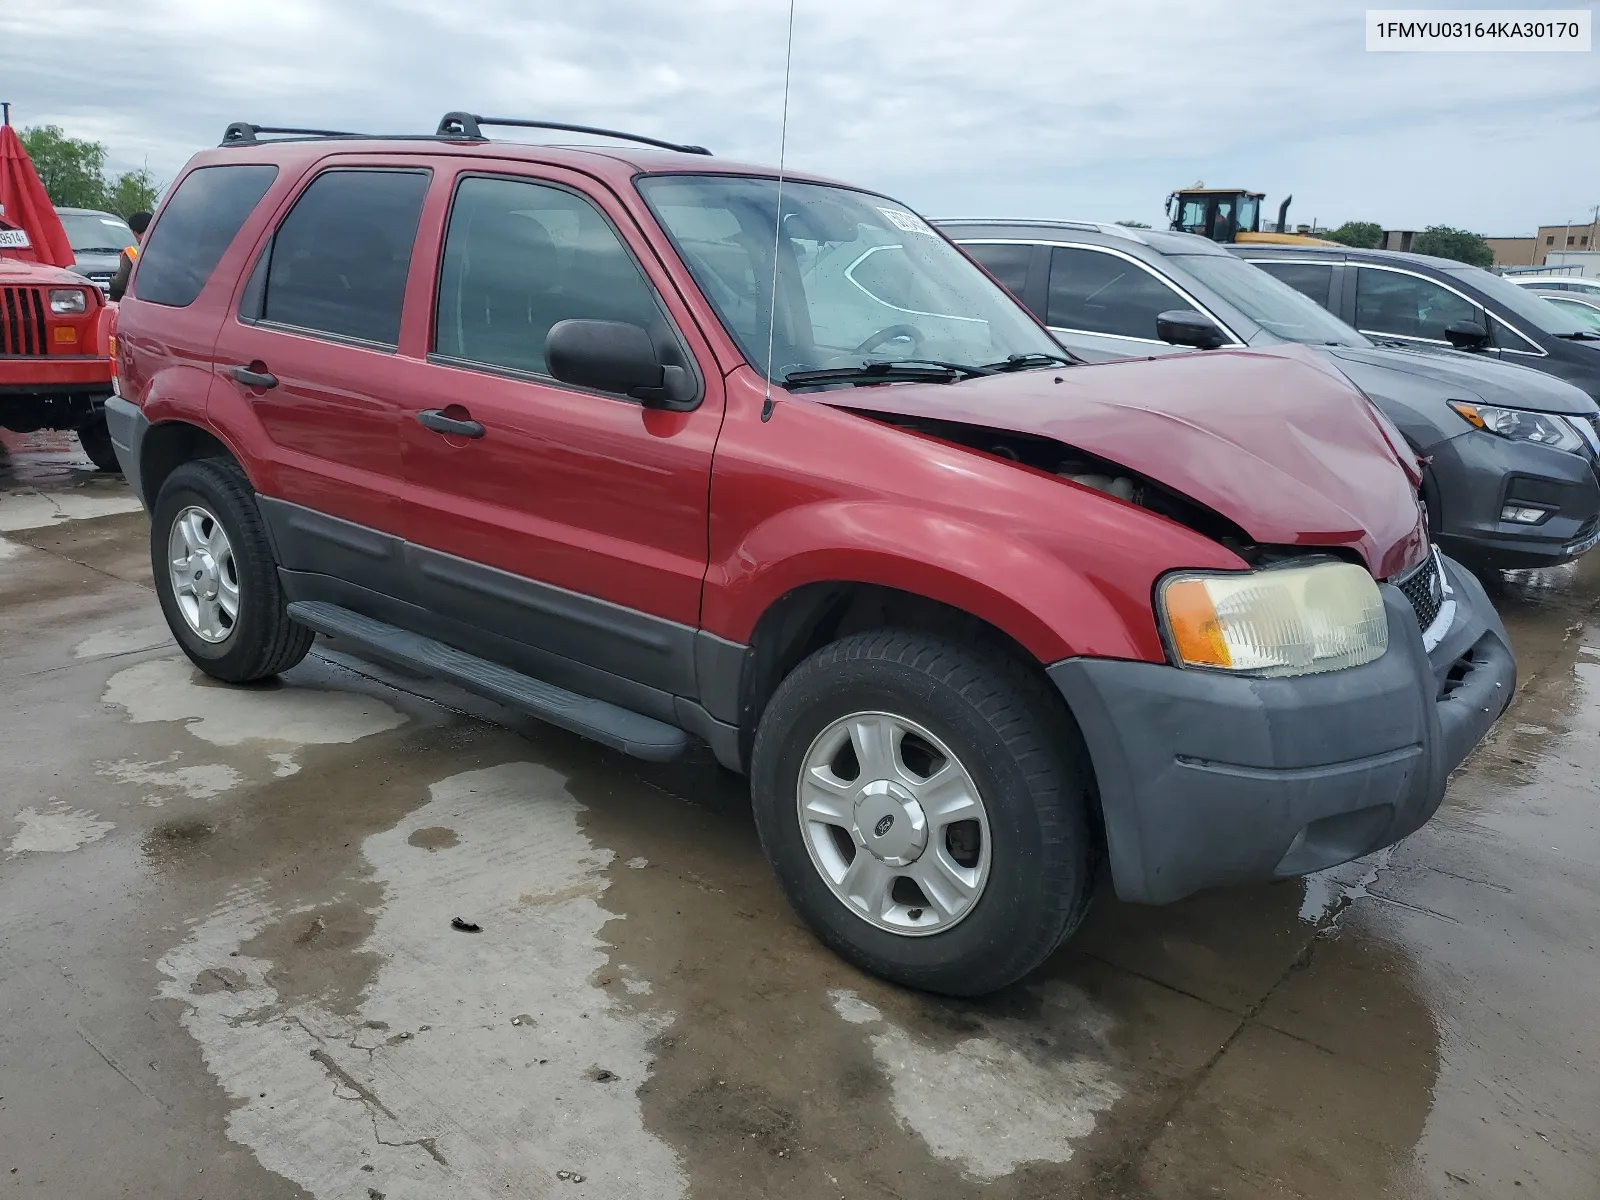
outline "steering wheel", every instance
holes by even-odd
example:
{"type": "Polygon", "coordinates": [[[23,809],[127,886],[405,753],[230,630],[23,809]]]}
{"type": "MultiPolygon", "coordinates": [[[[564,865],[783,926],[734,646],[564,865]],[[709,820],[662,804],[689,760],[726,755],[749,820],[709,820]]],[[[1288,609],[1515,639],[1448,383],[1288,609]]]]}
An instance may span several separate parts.
{"type": "Polygon", "coordinates": [[[923,341],[923,334],[919,329],[907,324],[896,324],[884,328],[871,335],[856,347],[853,353],[866,353],[890,340],[903,337],[911,339],[913,343],[912,351],[920,351],[923,341]]]}

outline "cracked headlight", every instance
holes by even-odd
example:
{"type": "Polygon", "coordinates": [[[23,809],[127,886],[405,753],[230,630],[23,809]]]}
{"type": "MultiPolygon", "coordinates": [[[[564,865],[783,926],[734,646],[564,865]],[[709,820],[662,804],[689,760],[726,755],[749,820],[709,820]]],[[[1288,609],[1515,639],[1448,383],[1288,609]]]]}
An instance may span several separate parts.
{"type": "Polygon", "coordinates": [[[1182,572],[1166,577],[1158,586],[1159,606],[1171,651],[1181,666],[1222,670],[1260,676],[1292,676],[1330,671],[1367,663],[1381,656],[1387,648],[1387,618],[1378,585],[1364,568],[1349,563],[1323,562],[1312,565],[1270,568],[1248,573],[1208,574],[1182,572]]]}
{"type": "Polygon", "coordinates": [[[1559,415],[1450,401],[1450,407],[1472,426],[1509,439],[1536,443],[1573,453],[1581,452],[1585,443],[1570,423],[1559,415]]]}

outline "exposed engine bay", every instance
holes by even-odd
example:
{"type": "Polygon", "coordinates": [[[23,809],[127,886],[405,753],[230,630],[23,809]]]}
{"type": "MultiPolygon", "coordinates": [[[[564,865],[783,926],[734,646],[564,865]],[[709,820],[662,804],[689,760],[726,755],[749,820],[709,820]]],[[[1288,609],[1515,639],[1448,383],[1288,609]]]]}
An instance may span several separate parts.
{"type": "Polygon", "coordinates": [[[1272,546],[1254,542],[1242,528],[1219,513],[1162,484],[1105,459],[1045,437],[952,421],[852,409],[862,416],[1051,474],[1162,515],[1219,543],[1253,566],[1314,553],[1327,554],[1330,550],[1272,546]]]}

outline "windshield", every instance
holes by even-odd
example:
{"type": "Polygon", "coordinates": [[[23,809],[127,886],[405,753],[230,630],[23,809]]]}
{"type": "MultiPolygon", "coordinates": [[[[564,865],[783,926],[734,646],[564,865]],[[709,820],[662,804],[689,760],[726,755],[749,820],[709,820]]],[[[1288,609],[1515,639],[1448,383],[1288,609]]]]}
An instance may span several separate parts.
{"type": "Polygon", "coordinates": [[[647,177],[638,182],[641,193],[747,360],[759,371],[767,365],[769,332],[772,342],[771,379],[780,382],[795,372],[858,366],[867,361],[929,361],[973,365],[1001,364],[1014,355],[1048,355],[1060,362],[1061,348],[995,283],[913,213],[881,197],[830,186],[785,182],[781,240],[774,236],[778,181],[768,178],[696,175],[647,177]],[[773,250],[778,262],[775,312],[773,308],[773,250]]]}
{"type": "Polygon", "coordinates": [[[94,213],[58,213],[73,251],[79,253],[94,251],[115,254],[135,243],[136,239],[131,230],[123,220],[106,214],[94,213]]]}
{"type": "Polygon", "coordinates": [[[1536,294],[1516,285],[1493,273],[1474,267],[1445,268],[1445,274],[1454,276],[1467,286],[1474,288],[1546,333],[1557,337],[1589,332],[1586,326],[1556,306],[1547,304],[1536,294]]]}
{"type": "Polygon", "coordinates": [[[1361,346],[1371,345],[1367,339],[1304,295],[1272,275],[1229,254],[1221,255],[1184,255],[1180,260],[1184,268],[1194,277],[1267,331],[1280,338],[1298,343],[1361,346]]]}

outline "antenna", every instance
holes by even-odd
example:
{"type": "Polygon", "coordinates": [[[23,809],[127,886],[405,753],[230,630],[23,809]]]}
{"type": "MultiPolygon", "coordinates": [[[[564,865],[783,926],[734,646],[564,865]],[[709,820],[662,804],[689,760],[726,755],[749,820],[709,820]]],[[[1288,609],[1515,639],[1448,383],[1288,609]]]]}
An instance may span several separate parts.
{"type": "Polygon", "coordinates": [[[787,121],[792,55],[795,0],[789,0],[784,83],[780,132],[780,150],[777,183],[777,200],[774,224],[774,251],[771,270],[772,278],[769,314],[769,339],[764,373],[766,385],[761,417],[763,424],[770,419],[773,409],[771,374],[775,340],[775,320],[782,218],[782,205],[785,170],[787,121]]]}

